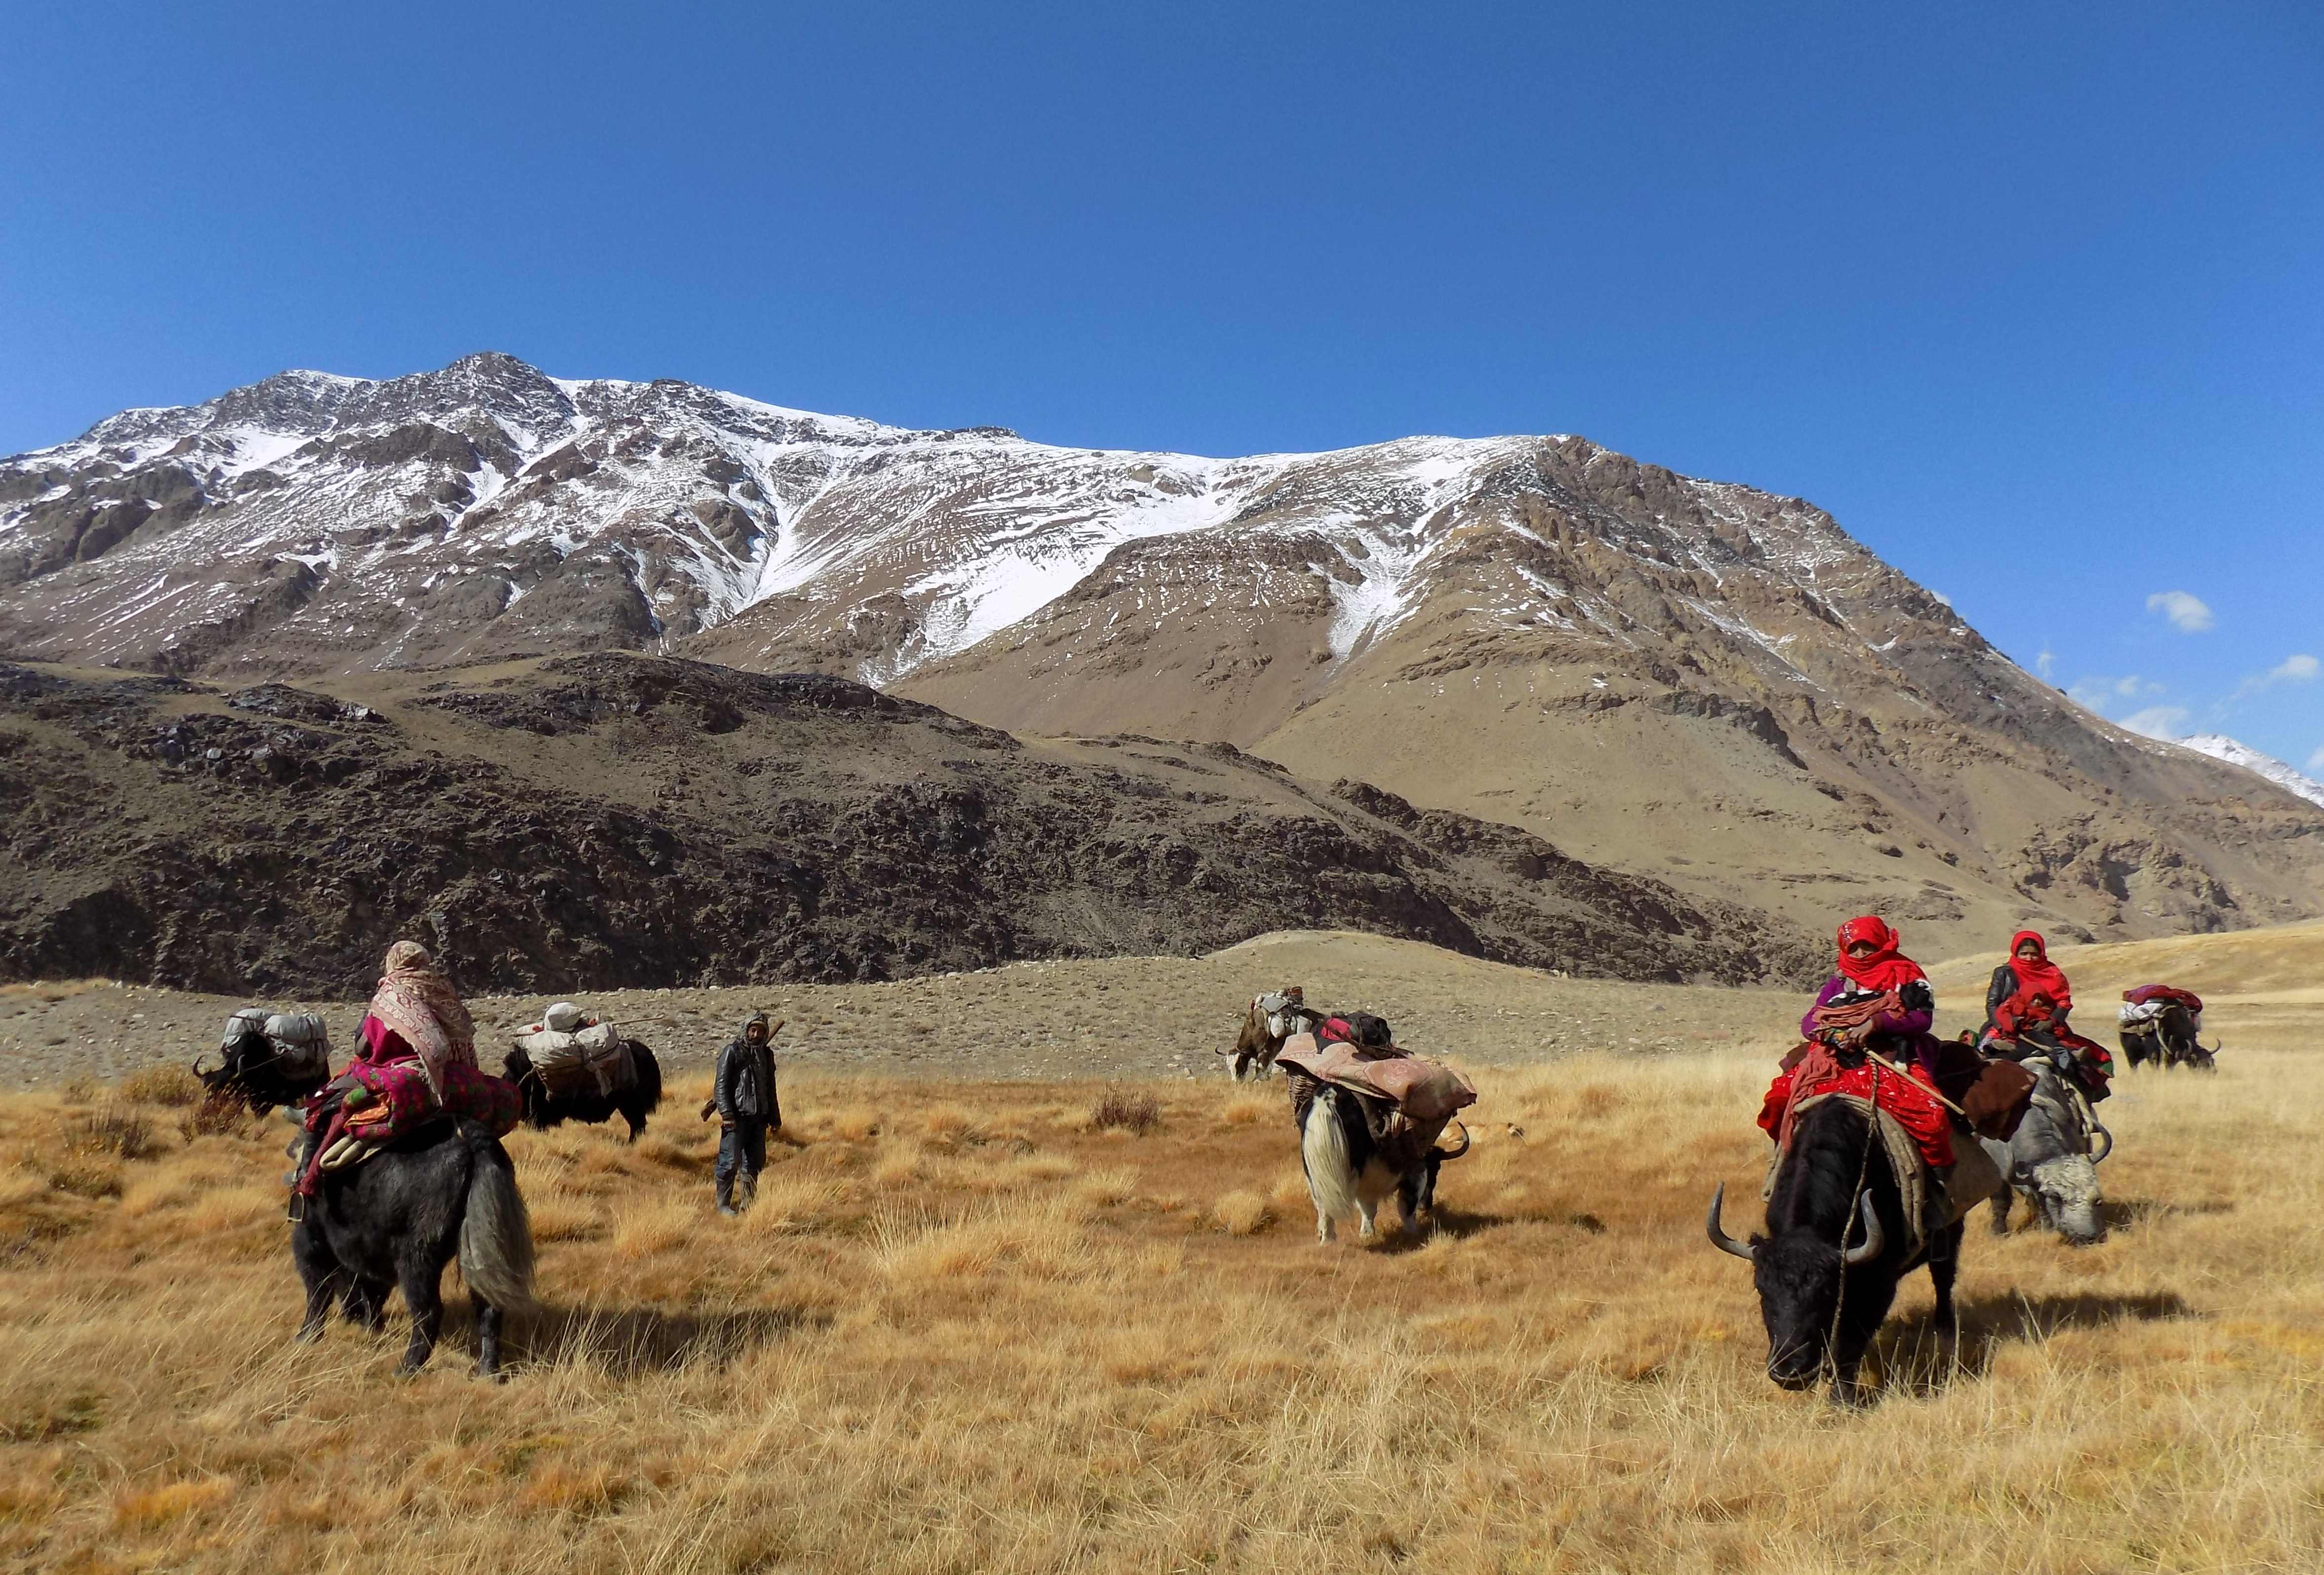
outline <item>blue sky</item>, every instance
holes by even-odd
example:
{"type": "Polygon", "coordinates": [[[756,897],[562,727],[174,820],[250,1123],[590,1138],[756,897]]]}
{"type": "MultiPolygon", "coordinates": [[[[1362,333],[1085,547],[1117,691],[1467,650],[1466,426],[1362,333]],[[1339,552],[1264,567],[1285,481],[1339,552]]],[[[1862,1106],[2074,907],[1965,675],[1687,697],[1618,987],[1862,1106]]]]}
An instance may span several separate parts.
{"type": "Polygon", "coordinates": [[[2176,731],[2214,728],[2324,772],[2324,11],[2309,5],[2107,7],[1172,5],[515,8],[462,6],[37,7],[11,18],[11,88],[0,99],[0,453],[62,440],[121,406],[193,401],[289,365],[388,376],[499,347],[565,376],[684,377],[783,403],[917,425],[1004,424],[1047,441],[1225,453],[1341,447],[1416,432],[1576,431],[1655,463],[1812,498],[2014,655],[2113,715],[2176,731]]]}

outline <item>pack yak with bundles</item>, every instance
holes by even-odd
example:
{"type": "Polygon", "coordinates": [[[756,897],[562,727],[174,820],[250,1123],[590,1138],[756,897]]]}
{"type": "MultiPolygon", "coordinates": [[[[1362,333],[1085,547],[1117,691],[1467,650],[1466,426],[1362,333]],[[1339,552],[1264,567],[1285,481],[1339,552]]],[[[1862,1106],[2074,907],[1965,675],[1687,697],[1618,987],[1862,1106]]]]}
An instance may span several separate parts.
{"type": "Polygon", "coordinates": [[[526,1123],[541,1129],[572,1119],[595,1125],[619,1113],[628,1122],[630,1141],[635,1143],[662,1096],[662,1080],[657,1059],[643,1043],[622,1036],[613,1024],[585,1017],[572,1002],[559,1002],[549,1009],[541,1021],[519,1035],[503,1064],[503,1075],[517,1087],[526,1123]]]}
{"type": "Polygon", "coordinates": [[[319,1014],[272,1014],[261,1008],[244,1008],[228,1018],[217,1049],[218,1064],[205,1069],[203,1056],[197,1056],[191,1068],[214,1101],[245,1103],[254,1114],[263,1115],[273,1107],[294,1107],[323,1087],[330,1079],[331,1047],[327,1026],[319,1014]]]}
{"type": "Polygon", "coordinates": [[[1323,1018],[1318,1033],[1290,1036],[1277,1057],[1289,1082],[1294,1122],[1300,1134],[1303,1165],[1316,1213],[1319,1242],[1333,1240],[1337,1219],[1355,1216],[1362,1239],[1374,1238],[1376,1208],[1391,1191],[1397,1194],[1406,1230],[1422,1232],[1433,1223],[1434,1186],[1442,1165],[1468,1152],[1470,1135],[1455,1115],[1477,1098],[1472,1086],[1456,1072],[1396,1048],[1387,1023],[1366,1013],[1323,1018]],[[1462,1125],[1459,1146],[1449,1149],[1435,1146],[1448,1125],[1462,1125]]]}

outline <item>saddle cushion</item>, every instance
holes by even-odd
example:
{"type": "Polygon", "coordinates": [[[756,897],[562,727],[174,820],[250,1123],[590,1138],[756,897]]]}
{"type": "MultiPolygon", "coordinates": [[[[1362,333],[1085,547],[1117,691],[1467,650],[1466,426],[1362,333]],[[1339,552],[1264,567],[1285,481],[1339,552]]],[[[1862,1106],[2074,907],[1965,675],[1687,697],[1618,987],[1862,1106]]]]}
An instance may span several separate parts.
{"type": "Polygon", "coordinates": [[[1277,1058],[1318,1078],[1368,1098],[1387,1101],[1415,1124],[1434,1124],[1439,1129],[1454,1113],[1474,1102],[1477,1097],[1472,1085],[1458,1073],[1433,1062],[1406,1055],[1381,1057],[1342,1041],[1319,1045],[1314,1035],[1293,1035],[1277,1058]]]}
{"type": "Polygon", "coordinates": [[[398,1062],[381,1064],[355,1063],[344,1075],[372,1097],[345,1112],[349,1134],[373,1143],[391,1142],[442,1114],[472,1119],[499,1138],[514,1129],[521,1116],[521,1099],[513,1084],[462,1063],[443,1068],[444,1100],[438,1107],[417,1063],[398,1062]]]}

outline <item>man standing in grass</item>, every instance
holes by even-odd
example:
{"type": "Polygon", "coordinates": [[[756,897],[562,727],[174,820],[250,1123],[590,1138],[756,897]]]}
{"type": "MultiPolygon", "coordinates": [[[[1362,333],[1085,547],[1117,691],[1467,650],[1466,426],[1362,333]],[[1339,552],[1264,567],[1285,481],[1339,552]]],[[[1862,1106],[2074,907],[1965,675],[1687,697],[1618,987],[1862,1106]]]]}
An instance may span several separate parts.
{"type": "Polygon", "coordinates": [[[752,1014],[739,1035],[723,1047],[716,1063],[713,1097],[704,1114],[715,1109],[721,1121],[721,1139],[715,1174],[718,1213],[732,1217],[749,1206],[754,1193],[757,1174],[764,1168],[766,1135],[781,1125],[770,1040],[782,1024],[770,1025],[764,1011],[752,1014]],[[736,1183],[740,1180],[740,1208],[736,1202],[736,1183]]]}

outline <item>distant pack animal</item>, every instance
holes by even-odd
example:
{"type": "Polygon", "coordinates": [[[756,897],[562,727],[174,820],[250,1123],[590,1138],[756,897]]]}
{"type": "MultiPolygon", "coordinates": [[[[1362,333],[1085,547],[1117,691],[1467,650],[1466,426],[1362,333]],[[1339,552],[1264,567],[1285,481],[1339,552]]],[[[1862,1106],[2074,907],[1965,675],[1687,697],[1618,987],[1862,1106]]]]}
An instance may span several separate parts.
{"type": "Polygon", "coordinates": [[[2009,1142],[1978,1139],[2007,1182],[1992,1197],[1994,1232],[2005,1235],[2013,1195],[2023,1193],[2039,1220],[2079,1246],[2097,1241],[2105,1234],[2100,1213],[2101,1188],[2097,1166],[2111,1153],[2114,1139],[2073,1084],[2037,1057],[2023,1064],[2037,1079],[2032,1103],[2009,1142]]]}
{"type": "Polygon", "coordinates": [[[1764,1232],[1741,1244],[1726,1235],[1721,1223],[1724,1184],[1714,1193],[1705,1228],[1714,1247],[1750,1262],[1769,1343],[1766,1368],[1771,1380],[1788,1390],[1811,1388],[1826,1370],[1831,1374],[1831,1398],[1840,1405],[1862,1404],[1859,1366],[1906,1273],[1926,1262],[1936,1293],[1935,1328],[1948,1344],[1957,1336],[1952,1294],[1962,1229],[1956,1217],[1917,1250],[1905,1211],[1907,1190],[1892,1165],[1890,1146],[1867,1129],[1870,1113],[1860,1101],[1834,1096],[1802,1108],[1768,1202],[1764,1232]]]}
{"type": "Polygon", "coordinates": [[[204,1056],[197,1055],[191,1068],[214,1101],[245,1103],[254,1114],[263,1115],[274,1107],[296,1107],[326,1084],[330,1077],[330,1045],[324,1019],[315,1014],[272,1014],[257,1007],[236,1011],[227,1021],[217,1050],[219,1064],[205,1070],[204,1056]]]}
{"type": "Polygon", "coordinates": [[[1300,1134],[1303,1167],[1316,1212],[1318,1242],[1331,1242],[1338,1219],[1355,1217],[1361,1239],[1375,1238],[1377,1207],[1392,1192],[1398,1197],[1404,1229],[1409,1233],[1425,1232],[1434,1225],[1434,1192],[1442,1165],[1465,1155],[1471,1144],[1469,1131],[1452,1113],[1475,1098],[1463,1079],[1432,1064],[1393,1051],[1384,1022],[1351,1014],[1366,1029],[1377,1024],[1378,1046],[1319,1045],[1311,1036],[1295,1035],[1284,1051],[1294,1125],[1300,1134]],[[1351,1058],[1391,1070],[1360,1090],[1362,1066],[1331,1068],[1351,1058]],[[1462,1128],[1458,1147],[1440,1149],[1436,1143],[1449,1125],[1462,1128]]]}
{"type": "Polygon", "coordinates": [[[613,1026],[586,1020],[570,1003],[559,1003],[544,1015],[544,1021],[521,1036],[504,1061],[503,1076],[518,1086],[525,1122],[537,1128],[549,1128],[569,1119],[596,1125],[619,1113],[629,1126],[629,1142],[635,1143],[663,1096],[662,1078],[656,1057],[643,1042],[622,1036],[613,1026]]]}
{"type": "Polygon", "coordinates": [[[2150,1064],[2166,1071],[2181,1066],[2202,1071],[2215,1071],[2218,1045],[2207,1048],[2200,1043],[2202,1005],[2200,996],[2166,986],[2147,986],[2126,992],[2118,1018],[2118,1039],[2129,1066],[2135,1069],[2150,1064]]]}
{"type": "Polygon", "coordinates": [[[1236,1082],[1268,1077],[1287,1037],[1303,1031],[1321,1015],[1304,1006],[1304,987],[1290,986],[1253,998],[1231,1050],[1230,1070],[1236,1082]]]}
{"type": "Polygon", "coordinates": [[[400,1138],[361,1164],[324,1174],[318,1193],[291,1229],[291,1251],[308,1298],[299,1339],[318,1340],[335,1301],[353,1321],[375,1332],[384,1329],[384,1302],[390,1290],[401,1288],[412,1320],[411,1334],[398,1371],[410,1375],[427,1362],[441,1331],[441,1270],[456,1255],[476,1311],[480,1374],[490,1377],[498,1370],[503,1316],[532,1303],[534,1257],[527,1214],[508,1153],[485,1128],[470,1120],[446,1119],[400,1138]]]}

